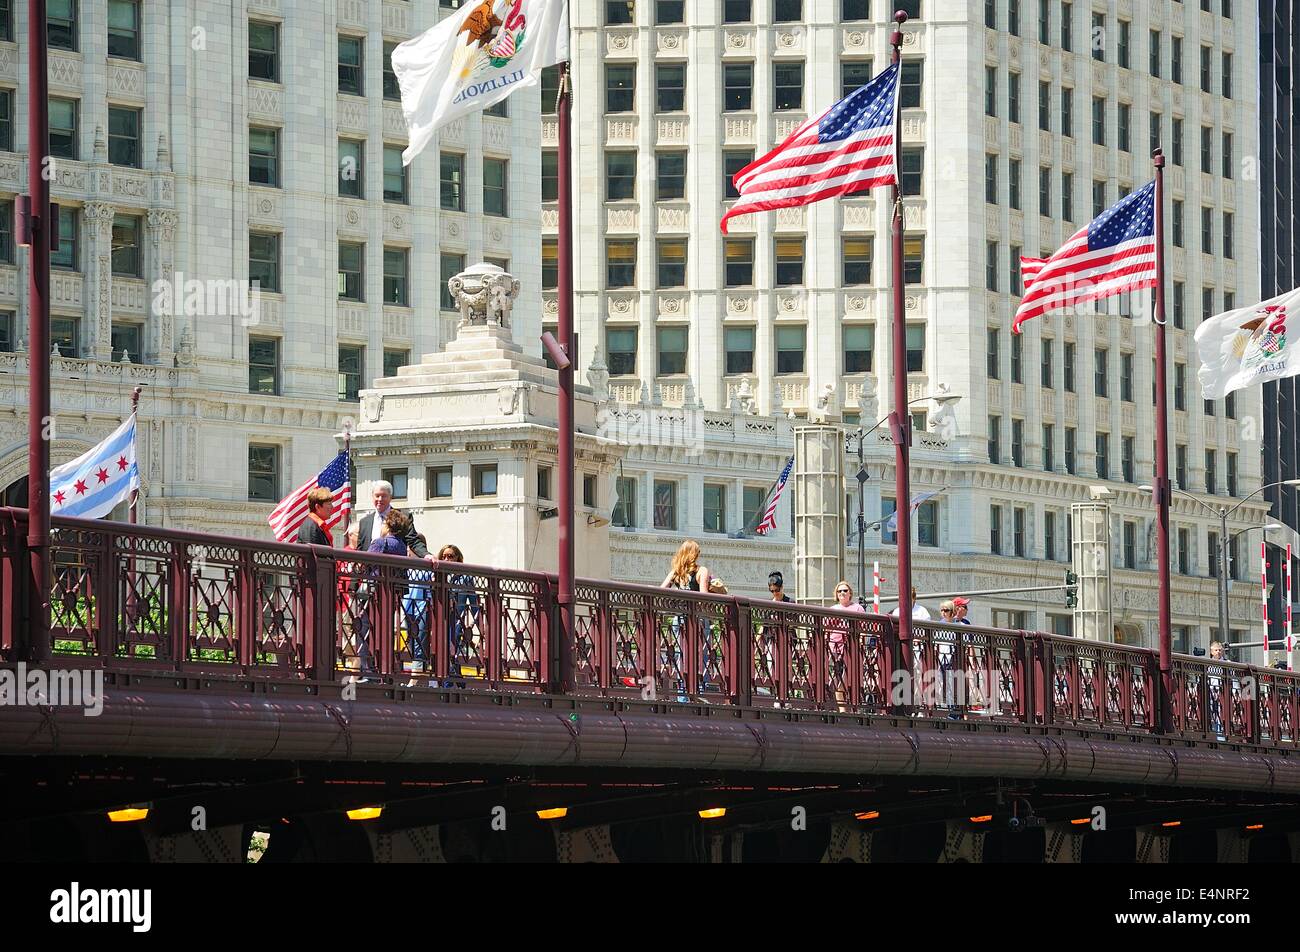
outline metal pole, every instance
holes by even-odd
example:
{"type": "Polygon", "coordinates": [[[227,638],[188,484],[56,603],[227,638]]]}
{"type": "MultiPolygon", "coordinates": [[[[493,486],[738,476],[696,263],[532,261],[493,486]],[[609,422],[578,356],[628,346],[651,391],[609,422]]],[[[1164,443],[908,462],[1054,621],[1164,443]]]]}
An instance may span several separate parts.
{"type": "Polygon", "coordinates": [[[863,432],[860,428],[857,435],[858,442],[857,453],[859,468],[857,476],[858,486],[858,511],[857,518],[858,554],[858,596],[859,602],[865,605],[865,590],[866,580],[865,557],[865,533],[866,529],[864,503],[865,481],[863,477],[865,467],[864,463],[863,432]]]}
{"type": "MultiPolygon", "coordinates": [[[[893,190],[894,205],[891,229],[893,301],[892,340],[893,406],[890,416],[890,431],[895,447],[896,505],[897,522],[898,632],[901,665],[904,671],[912,671],[911,644],[912,615],[911,586],[909,452],[910,429],[908,411],[907,367],[903,251],[903,196],[899,174],[893,190]]],[[[901,59],[902,27],[908,17],[902,10],[895,12],[896,26],[890,37],[892,64],[899,64],[901,59]]],[[[895,110],[895,144],[901,142],[901,110],[895,110]]]]}
{"type": "MultiPolygon", "coordinates": [[[[133,633],[139,616],[136,586],[136,564],[134,555],[137,539],[132,535],[129,541],[132,553],[128,565],[128,592],[126,609],[128,626],[133,633]]],[[[137,509],[139,492],[137,488],[130,492],[128,507],[128,523],[136,526],[138,519],[137,509]]],[[[134,420],[137,416],[142,387],[138,384],[132,392],[131,403],[131,415],[134,420]]]]}
{"type": "MultiPolygon", "coordinates": [[[[128,508],[128,520],[129,524],[133,525],[137,524],[137,508],[139,492],[137,488],[131,491],[128,508]]],[[[138,406],[143,386],[137,385],[132,392],[131,403],[131,413],[132,417],[136,417],[138,412],[138,406]]]]}
{"type": "Polygon", "coordinates": [[[557,284],[558,314],[557,329],[560,345],[569,359],[567,365],[558,370],[559,397],[558,420],[558,584],[558,650],[551,653],[557,666],[554,675],[558,692],[565,693],[570,689],[574,627],[574,490],[575,446],[574,423],[574,368],[577,358],[574,347],[573,304],[573,236],[571,168],[571,89],[570,62],[562,65],[558,104],[558,280],[557,284]]]}
{"type": "Polygon", "coordinates": [[[1293,631],[1292,624],[1292,549],[1291,544],[1287,542],[1286,547],[1285,580],[1286,588],[1285,629],[1285,639],[1284,644],[1287,655],[1287,670],[1292,670],[1293,631]]]}
{"type": "Polygon", "coordinates": [[[1171,487],[1168,470],[1168,432],[1166,360],[1164,226],[1164,186],[1163,179],[1165,159],[1161,150],[1157,148],[1152,155],[1155,168],[1155,223],[1156,284],[1154,305],[1156,381],[1155,421],[1156,429],[1155,495],[1157,510],[1159,664],[1161,679],[1161,731],[1169,731],[1171,722],[1172,678],[1172,641],[1170,591],[1171,583],[1170,546],[1169,542],[1171,487]]]}
{"type": "Polygon", "coordinates": [[[30,0],[28,7],[28,190],[27,201],[20,204],[18,228],[29,243],[29,382],[28,545],[30,556],[28,587],[32,601],[29,605],[30,659],[41,665],[50,657],[50,596],[49,573],[50,519],[48,490],[49,468],[49,442],[54,433],[44,431],[50,421],[50,344],[49,329],[50,239],[58,217],[51,214],[47,176],[48,132],[47,14],[45,0],[30,0]]]}
{"type": "Polygon", "coordinates": [[[1218,593],[1219,622],[1220,640],[1226,642],[1229,636],[1229,628],[1228,579],[1229,563],[1228,512],[1226,507],[1220,507],[1221,530],[1219,551],[1217,555],[1220,563],[1218,593]]]}

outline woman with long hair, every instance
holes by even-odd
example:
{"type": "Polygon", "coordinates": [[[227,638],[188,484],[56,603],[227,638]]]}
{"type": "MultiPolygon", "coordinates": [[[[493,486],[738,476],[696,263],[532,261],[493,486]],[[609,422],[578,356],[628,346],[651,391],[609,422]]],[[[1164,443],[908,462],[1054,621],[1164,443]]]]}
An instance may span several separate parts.
{"type": "MultiPolygon", "coordinates": [[[[669,572],[661,587],[708,593],[711,577],[709,570],[700,564],[701,549],[697,541],[690,539],[683,541],[672,559],[669,572]]],[[[679,615],[668,616],[671,634],[671,643],[665,646],[663,663],[666,668],[675,666],[680,678],[677,682],[678,701],[684,703],[688,700],[685,690],[685,633],[686,617],[679,615]]],[[[707,644],[711,631],[709,624],[705,619],[701,624],[703,639],[707,644]]],[[[703,691],[706,681],[706,666],[702,657],[699,685],[703,691]]],[[[701,644],[701,655],[707,655],[707,645],[701,644]]]]}
{"type": "MultiPolygon", "coordinates": [[[[477,624],[479,613],[479,600],[473,576],[463,572],[449,574],[448,580],[450,597],[448,631],[449,648],[448,663],[448,678],[444,686],[466,688],[466,683],[461,678],[461,658],[469,649],[468,641],[472,640],[477,624]]],[[[437,560],[443,562],[464,563],[463,552],[455,544],[446,544],[438,550],[437,560]]]]}

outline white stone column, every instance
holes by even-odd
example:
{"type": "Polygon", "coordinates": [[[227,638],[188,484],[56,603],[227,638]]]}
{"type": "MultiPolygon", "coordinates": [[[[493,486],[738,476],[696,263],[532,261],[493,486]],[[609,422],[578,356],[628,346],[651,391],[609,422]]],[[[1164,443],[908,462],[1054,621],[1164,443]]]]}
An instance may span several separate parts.
{"type": "MultiPolygon", "coordinates": [[[[151,209],[147,215],[147,232],[149,243],[149,273],[151,287],[155,281],[172,282],[174,267],[174,245],[177,215],[168,209],[151,209]]],[[[175,287],[171,296],[172,308],[157,308],[152,302],[158,298],[150,292],[150,320],[146,327],[146,360],[170,367],[173,361],[175,333],[175,304],[181,288],[175,287]]]]}
{"type": "Polygon", "coordinates": [[[85,227],[82,234],[86,243],[85,316],[81,337],[81,351],[85,356],[99,360],[109,360],[111,356],[111,289],[112,285],[111,232],[115,210],[112,205],[102,202],[90,202],[83,207],[85,227]]]}
{"type": "Polygon", "coordinates": [[[801,602],[817,605],[834,605],[833,586],[844,576],[845,552],[843,461],[842,435],[838,427],[821,425],[795,427],[794,501],[795,505],[795,597],[801,602]]]}

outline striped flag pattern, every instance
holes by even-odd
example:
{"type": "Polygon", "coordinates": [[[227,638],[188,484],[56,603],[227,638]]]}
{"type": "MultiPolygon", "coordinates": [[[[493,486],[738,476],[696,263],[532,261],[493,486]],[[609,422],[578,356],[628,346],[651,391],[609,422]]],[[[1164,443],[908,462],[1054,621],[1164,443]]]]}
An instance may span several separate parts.
{"type": "Polygon", "coordinates": [[[732,180],[741,197],[722,217],[721,230],[725,235],[729,218],[756,212],[809,204],[826,198],[865,191],[880,185],[897,184],[897,157],[895,125],[898,104],[900,66],[892,63],[888,69],[817,117],[806,122],[773,150],[738,171],[732,180]]]}
{"type": "Polygon", "coordinates": [[[1124,198],[1077,232],[1048,259],[1020,258],[1024,291],[1013,322],[1013,333],[1020,333],[1020,324],[1044,313],[1135,290],[1154,287],[1156,282],[1155,209],[1155,185],[1154,181],[1124,198]]]}
{"type": "Polygon", "coordinates": [[[293,541],[307,513],[307,494],[318,487],[328,488],[333,492],[335,506],[333,515],[326,527],[332,529],[341,523],[345,524],[352,504],[348,454],[341,452],[318,474],[306,482],[278,504],[267,519],[278,541],[282,542],[293,541]]]}
{"type": "Polygon", "coordinates": [[[136,417],[134,413],[103,441],[68,463],[51,470],[49,476],[50,508],[53,515],[100,518],[109,514],[118,503],[129,499],[132,491],[139,489],[139,474],[136,457],[136,417]]]}
{"type": "Polygon", "coordinates": [[[790,456],[781,472],[775,485],[769,493],[765,505],[763,516],[755,530],[757,534],[765,534],[769,531],[776,528],[776,512],[781,494],[792,470],[795,461],[793,456],[790,456]]]}

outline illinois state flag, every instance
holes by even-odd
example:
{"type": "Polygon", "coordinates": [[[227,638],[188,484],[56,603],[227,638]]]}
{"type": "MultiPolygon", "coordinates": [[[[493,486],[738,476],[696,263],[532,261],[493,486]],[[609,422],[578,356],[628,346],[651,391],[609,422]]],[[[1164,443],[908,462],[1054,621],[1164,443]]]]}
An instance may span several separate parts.
{"type": "Polygon", "coordinates": [[[519,89],[537,85],[542,68],[568,60],[568,17],[566,0],[468,0],[462,8],[419,36],[396,46],[390,59],[400,87],[402,106],[408,129],[409,144],[402,157],[407,165],[424,149],[437,129],[456,118],[492,105],[519,89]]]}
{"type": "Polygon", "coordinates": [[[1236,390],[1268,381],[1300,374],[1300,288],[1261,303],[1216,315],[1203,322],[1194,334],[1201,365],[1198,374],[1205,400],[1219,399],[1236,390]]]}
{"type": "Polygon", "coordinates": [[[136,460],[135,417],[133,413],[123,424],[102,442],[71,462],[50,471],[50,510],[52,515],[75,516],[85,518],[99,518],[108,514],[120,502],[129,498],[130,492],[140,486],[136,460]]]}

